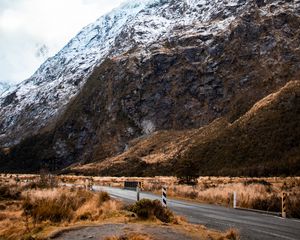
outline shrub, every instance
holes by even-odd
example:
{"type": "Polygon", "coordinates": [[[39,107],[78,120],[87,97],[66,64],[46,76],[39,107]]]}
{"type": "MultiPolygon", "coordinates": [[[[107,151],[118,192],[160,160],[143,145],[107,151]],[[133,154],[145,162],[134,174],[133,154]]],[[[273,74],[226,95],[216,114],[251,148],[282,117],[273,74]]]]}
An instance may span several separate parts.
{"type": "Polygon", "coordinates": [[[287,199],[287,213],[289,217],[298,218],[300,218],[300,193],[293,193],[295,194],[291,194],[287,199]]]}
{"type": "Polygon", "coordinates": [[[45,171],[41,171],[40,176],[40,178],[38,182],[37,183],[37,187],[40,188],[53,188],[58,186],[58,182],[56,176],[50,174],[45,171]]]}
{"type": "Polygon", "coordinates": [[[24,200],[23,205],[24,214],[33,218],[34,222],[39,222],[47,220],[54,222],[60,222],[65,220],[70,221],[72,218],[75,211],[87,201],[91,198],[91,193],[83,191],[79,191],[69,194],[62,192],[52,193],[56,195],[51,198],[45,198],[41,197],[37,198],[32,197],[30,198],[28,197],[24,200]]]}
{"type": "Polygon", "coordinates": [[[270,211],[274,211],[279,212],[281,209],[281,198],[278,196],[274,194],[269,197],[263,199],[261,198],[257,198],[253,200],[252,204],[252,208],[262,210],[270,211]]]}
{"type": "Polygon", "coordinates": [[[250,179],[252,180],[248,180],[244,182],[245,187],[246,186],[252,184],[260,184],[265,186],[269,186],[273,185],[269,182],[265,180],[261,179],[250,179]]]}
{"type": "Polygon", "coordinates": [[[86,212],[84,213],[77,217],[79,218],[76,219],[84,221],[87,220],[92,219],[92,214],[90,212],[86,212]]]}
{"type": "Polygon", "coordinates": [[[137,214],[138,217],[142,219],[146,219],[153,218],[155,217],[161,221],[166,223],[171,222],[174,218],[174,216],[172,212],[168,209],[163,207],[160,202],[161,201],[157,200],[152,201],[148,199],[142,199],[133,205],[129,207],[129,210],[137,214]]]}
{"type": "Polygon", "coordinates": [[[21,194],[21,192],[16,188],[18,187],[4,185],[2,186],[0,186],[0,201],[1,199],[4,200],[18,200],[20,198],[21,194]]]}
{"type": "Polygon", "coordinates": [[[4,204],[0,204],[0,211],[2,211],[6,209],[6,206],[4,204]]]}
{"type": "Polygon", "coordinates": [[[64,194],[59,197],[60,198],[50,199],[38,199],[34,201],[32,201],[28,198],[24,201],[23,206],[24,213],[31,216],[35,222],[39,222],[47,220],[49,220],[53,222],[60,222],[64,220],[69,220],[72,218],[73,214],[72,203],[70,198],[69,198],[64,194]]]}
{"type": "Polygon", "coordinates": [[[103,203],[110,200],[111,199],[109,194],[106,192],[101,191],[98,195],[98,204],[101,205],[103,204],[101,203],[103,203]]]}
{"type": "Polygon", "coordinates": [[[235,240],[239,240],[240,238],[239,232],[235,229],[229,229],[225,234],[225,239],[235,240]]]}

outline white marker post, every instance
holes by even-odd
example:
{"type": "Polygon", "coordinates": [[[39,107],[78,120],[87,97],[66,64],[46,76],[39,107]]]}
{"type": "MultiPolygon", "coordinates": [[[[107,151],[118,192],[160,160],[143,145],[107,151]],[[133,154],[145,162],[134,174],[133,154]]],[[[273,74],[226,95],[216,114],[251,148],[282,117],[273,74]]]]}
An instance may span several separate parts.
{"type": "Polygon", "coordinates": [[[93,178],[92,176],[89,180],[89,190],[92,191],[93,191],[93,178]]]}
{"type": "Polygon", "coordinates": [[[233,208],[236,208],[237,206],[237,194],[235,191],[233,194],[233,208]]]}
{"type": "Polygon", "coordinates": [[[282,217],[285,218],[286,218],[286,203],[287,195],[284,191],[282,194],[282,217]]]}
{"type": "Polygon", "coordinates": [[[162,189],[162,203],[163,207],[167,207],[167,190],[166,186],[163,186],[162,189]]]}

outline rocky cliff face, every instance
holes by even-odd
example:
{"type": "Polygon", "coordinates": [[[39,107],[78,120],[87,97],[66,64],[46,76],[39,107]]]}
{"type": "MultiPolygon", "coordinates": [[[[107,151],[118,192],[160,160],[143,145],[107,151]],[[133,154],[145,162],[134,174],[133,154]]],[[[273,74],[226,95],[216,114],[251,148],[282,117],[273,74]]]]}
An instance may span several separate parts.
{"type": "Polygon", "coordinates": [[[222,1],[191,0],[187,1],[150,1],[132,1],[87,27],[60,52],[41,66],[34,76],[0,98],[0,124],[1,128],[0,145],[5,146],[12,146],[5,169],[25,167],[30,165],[37,169],[43,166],[64,167],[75,162],[101,161],[127,149],[130,140],[161,130],[198,128],[205,125],[220,117],[225,117],[231,123],[245,113],[255,102],[284,85],[288,81],[299,76],[300,71],[299,28],[300,21],[298,1],[246,1],[242,0],[222,1]]]}
{"type": "Polygon", "coordinates": [[[121,176],[155,176],[159,175],[196,176],[202,175],[229,176],[263,176],[300,175],[300,128],[299,124],[300,118],[300,80],[291,81],[279,90],[258,101],[249,111],[230,124],[225,118],[220,118],[203,127],[189,130],[168,130],[158,131],[153,134],[131,141],[129,147],[124,153],[93,163],[70,167],[64,171],[68,172],[91,175],[95,174],[121,176]]]}

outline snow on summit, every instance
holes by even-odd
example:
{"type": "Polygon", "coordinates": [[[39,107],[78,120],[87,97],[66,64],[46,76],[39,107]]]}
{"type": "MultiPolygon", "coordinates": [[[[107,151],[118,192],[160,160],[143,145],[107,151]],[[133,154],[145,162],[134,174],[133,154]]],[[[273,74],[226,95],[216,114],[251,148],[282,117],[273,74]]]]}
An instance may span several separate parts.
{"type": "MultiPolygon", "coordinates": [[[[228,1],[218,0],[180,0],[176,1],[160,0],[130,0],[108,14],[101,17],[93,23],[83,28],[62,50],[42,64],[33,76],[14,87],[0,96],[0,140],[12,132],[17,133],[26,130],[28,134],[33,134],[43,127],[47,125],[48,121],[63,111],[69,102],[80,90],[95,67],[100,64],[105,58],[120,55],[131,49],[139,47],[140,54],[146,57],[151,47],[159,45],[160,40],[171,38],[180,32],[180,27],[190,27],[189,34],[216,34],[225,30],[236,17],[238,12],[247,7],[246,0],[232,0],[228,1]]],[[[21,134],[17,134],[18,137],[13,137],[6,144],[10,145],[19,142],[21,134]]]]}

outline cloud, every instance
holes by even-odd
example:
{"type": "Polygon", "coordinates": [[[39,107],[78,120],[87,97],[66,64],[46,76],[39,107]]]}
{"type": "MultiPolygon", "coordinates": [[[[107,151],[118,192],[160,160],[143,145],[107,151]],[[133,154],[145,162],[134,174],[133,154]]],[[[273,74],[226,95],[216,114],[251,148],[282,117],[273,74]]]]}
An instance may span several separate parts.
{"type": "Polygon", "coordinates": [[[4,82],[17,83],[31,76],[34,72],[45,59],[47,57],[53,55],[58,51],[74,36],[86,25],[94,21],[101,16],[120,4],[124,0],[29,0],[0,0],[0,81],[4,82]],[[43,50],[43,54],[38,53],[43,50]]]}

